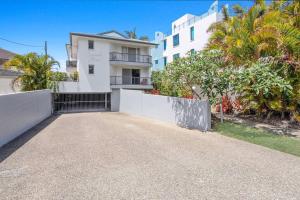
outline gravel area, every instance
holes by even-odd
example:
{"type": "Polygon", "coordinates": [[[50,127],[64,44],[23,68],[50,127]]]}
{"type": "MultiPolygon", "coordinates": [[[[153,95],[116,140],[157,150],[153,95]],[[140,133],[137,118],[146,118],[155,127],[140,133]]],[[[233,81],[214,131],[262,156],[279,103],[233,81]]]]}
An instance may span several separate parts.
{"type": "Polygon", "coordinates": [[[300,158],[273,150],[220,135],[212,132],[204,133],[194,130],[188,130],[166,123],[119,113],[104,112],[100,113],[80,113],[68,114],[52,117],[11,143],[0,149],[0,199],[164,199],[300,199],[300,158]]]}

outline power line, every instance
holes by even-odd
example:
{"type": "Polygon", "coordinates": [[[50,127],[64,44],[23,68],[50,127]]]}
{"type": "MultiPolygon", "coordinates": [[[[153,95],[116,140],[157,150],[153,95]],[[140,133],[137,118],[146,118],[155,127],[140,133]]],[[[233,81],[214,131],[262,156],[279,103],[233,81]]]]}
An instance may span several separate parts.
{"type": "Polygon", "coordinates": [[[12,40],[8,40],[4,38],[1,38],[0,36],[0,40],[1,40],[15,44],[24,46],[33,47],[43,47],[45,46],[33,45],[25,44],[17,42],[11,41],[12,40]]]}

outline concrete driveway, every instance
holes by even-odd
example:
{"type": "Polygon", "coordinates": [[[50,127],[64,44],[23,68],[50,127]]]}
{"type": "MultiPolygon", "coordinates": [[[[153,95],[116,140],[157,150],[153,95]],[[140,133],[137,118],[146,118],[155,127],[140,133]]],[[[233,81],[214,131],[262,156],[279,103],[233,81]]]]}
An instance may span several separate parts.
{"type": "Polygon", "coordinates": [[[204,133],[194,130],[188,130],[165,123],[118,113],[79,113],[75,114],[66,114],[50,119],[0,150],[0,199],[181,199],[300,199],[300,158],[212,133],[204,133]]]}

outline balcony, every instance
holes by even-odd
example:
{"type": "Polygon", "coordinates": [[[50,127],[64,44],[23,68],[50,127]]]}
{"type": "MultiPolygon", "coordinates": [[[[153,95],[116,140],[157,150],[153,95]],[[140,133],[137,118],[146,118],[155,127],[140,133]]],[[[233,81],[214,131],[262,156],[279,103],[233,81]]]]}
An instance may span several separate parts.
{"type": "Polygon", "coordinates": [[[144,55],[132,54],[115,52],[111,52],[110,55],[110,60],[111,64],[116,65],[122,65],[133,66],[150,67],[151,65],[152,57],[148,55],[144,55]]]}
{"type": "Polygon", "coordinates": [[[66,63],[66,71],[69,73],[75,73],[73,72],[77,71],[77,60],[67,60],[66,63]]]}
{"type": "Polygon", "coordinates": [[[142,77],[124,76],[111,76],[110,79],[110,84],[112,88],[119,88],[136,89],[153,89],[152,83],[150,77],[142,77]]]}
{"type": "Polygon", "coordinates": [[[66,63],[66,67],[76,68],[77,66],[77,60],[67,60],[66,63]]]}

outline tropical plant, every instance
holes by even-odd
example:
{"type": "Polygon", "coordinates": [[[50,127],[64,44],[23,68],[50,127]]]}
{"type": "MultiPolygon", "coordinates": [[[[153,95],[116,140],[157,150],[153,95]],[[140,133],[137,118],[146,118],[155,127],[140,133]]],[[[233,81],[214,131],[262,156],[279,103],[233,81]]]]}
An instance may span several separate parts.
{"type": "MultiPolygon", "coordinates": [[[[136,28],[131,29],[133,30],[129,30],[125,31],[125,35],[126,34],[128,38],[133,39],[138,39],[137,33],[136,32],[136,28]]],[[[149,41],[149,37],[147,36],[140,36],[139,39],[142,40],[149,41]]]]}
{"type": "Polygon", "coordinates": [[[207,49],[214,50],[221,50],[224,54],[225,66],[240,69],[238,76],[245,76],[242,78],[236,78],[235,85],[242,99],[239,100],[250,103],[246,106],[242,105],[246,110],[250,108],[258,114],[266,113],[269,118],[273,112],[280,112],[283,119],[288,111],[291,115],[291,119],[298,119],[300,110],[299,93],[300,89],[300,0],[284,0],[280,1],[274,0],[269,4],[266,4],[264,0],[256,0],[252,7],[247,11],[237,4],[233,8],[235,16],[229,17],[227,7],[222,7],[223,20],[212,25],[208,31],[212,32],[207,49]],[[258,89],[263,86],[268,92],[258,89]],[[259,91],[259,95],[255,95],[254,90],[259,91]],[[289,85],[288,90],[281,87],[289,85]],[[263,78],[265,82],[259,80],[263,78]],[[246,83],[247,81],[252,83],[246,83]]]}
{"type": "Polygon", "coordinates": [[[67,81],[68,79],[68,74],[66,72],[52,71],[50,72],[51,80],[62,81],[67,81]]]}
{"type": "Polygon", "coordinates": [[[162,71],[152,71],[151,76],[151,81],[153,84],[153,86],[155,90],[159,90],[162,86],[162,71]]]}
{"type": "Polygon", "coordinates": [[[282,100],[284,96],[291,96],[292,92],[292,87],[289,82],[278,75],[278,71],[275,71],[270,67],[271,63],[265,63],[260,61],[251,65],[251,66],[245,69],[242,68],[237,71],[233,84],[235,91],[240,95],[243,106],[246,110],[254,110],[258,115],[267,114],[269,118],[273,111],[282,112],[284,108],[282,100]]]}
{"type": "MultiPolygon", "coordinates": [[[[153,79],[155,89],[160,90],[161,94],[167,95],[178,96],[182,97],[193,96],[199,99],[206,98],[213,104],[219,104],[220,102],[222,108],[222,96],[228,92],[230,84],[229,77],[231,75],[229,70],[223,67],[224,64],[222,54],[220,51],[203,51],[194,53],[190,52],[187,57],[179,58],[168,64],[164,70],[160,72],[155,72],[152,76],[152,81],[153,79]]],[[[223,115],[221,115],[221,119],[223,119],[223,115]]]]}
{"type": "MultiPolygon", "coordinates": [[[[221,50],[225,53],[226,61],[236,64],[244,64],[248,61],[255,61],[261,57],[269,56],[278,57],[284,57],[288,58],[287,61],[296,63],[299,68],[300,38],[300,30],[298,26],[299,20],[299,1],[288,1],[293,3],[287,3],[287,1],[273,1],[271,5],[267,7],[264,1],[258,1],[246,12],[239,6],[235,5],[234,9],[236,16],[232,17],[228,17],[228,14],[224,15],[223,21],[213,24],[208,31],[213,32],[208,45],[208,49],[216,49],[221,50]]],[[[223,7],[223,13],[228,13],[227,7],[223,7]]]]}
{"type": "Polygon", "coordinates": [[[79,75],[78,71],[76,71],[70,74],[70,78],[74,81],[78,81],[79,79],[79,75]]]}
{"type": "Polygon", "coordinates": [[[39,55],[35,53],[29,53],[25,55],[17,55],[12,59],[8,61],[4,64],[5,68],[20,71],[23,73],[15,79],[14,83],[19,82],[21,86],[21,90],[26,91],[45,89],[48,88],[56,90],[58,89],[56,78],[58,76],[54,76],[52,71],[56,67],[60,66],[58,62],[51,57],[46,55],[39,55]]]}
{"type": "Polygon", "coordinates": [[[136,28],[131,29],[133,30],[129,30],[125,31],[125,35],[126,34],[128,38],[133,39],[137,39],[136,28]]]}

